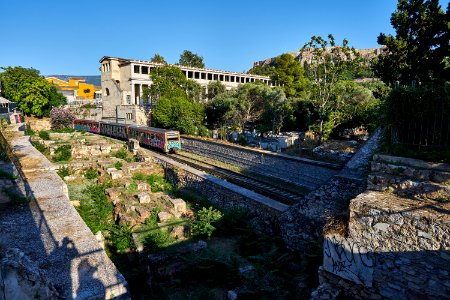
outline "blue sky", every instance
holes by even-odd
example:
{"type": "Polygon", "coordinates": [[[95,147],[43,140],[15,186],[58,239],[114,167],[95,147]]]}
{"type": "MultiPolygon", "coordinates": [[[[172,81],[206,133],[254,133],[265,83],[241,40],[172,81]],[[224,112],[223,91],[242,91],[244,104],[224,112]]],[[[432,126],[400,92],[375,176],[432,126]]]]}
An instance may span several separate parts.
{"type": "Polygon", "coordinates": [[[346,37],[352,46],[359,48],[377,47],[376,38],[380,32],[393,33],[389,18],[396,6],[397,0],[359,0],[271,1],[267,0],[251,1],[240,0],[214,1],[187,0],[183,1],[159,1],[145,0],[111,1],[90,0],[68,1],[40,0],[0,0],[0,66],[16,66],[33,67],[45,74],[98,75],[99,60],[103,55],[148,60],[156,53],[160,53],[170,63],[176,63],[181,52],[186,49],[203,56],[207,68],[220,69],[239,72],[248,70],[253,62],[291,51],[296,51],[308,41],[312,35],[326,35],[331,32],[339,42],[346,37]]]}

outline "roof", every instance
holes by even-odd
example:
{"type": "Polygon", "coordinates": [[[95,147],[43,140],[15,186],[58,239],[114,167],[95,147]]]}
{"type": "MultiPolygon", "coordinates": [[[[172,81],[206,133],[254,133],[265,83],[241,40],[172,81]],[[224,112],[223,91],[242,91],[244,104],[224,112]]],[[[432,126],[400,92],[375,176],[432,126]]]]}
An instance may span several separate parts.
{"type": "Polygon", "coordinates": [[[11,101],[7,100],[7,99],[0,96],[0,103],[4,104],[7,103],[13,103],[11,101]]]}
{"type": "MultiPolygon", "coordinates": [[[[174,64],[166,64],[170,66],[175,66],[183,70],[190,71],[199,71],[217,73],[221,73],[225,75],[245,76],[260,79],[265,79],[270,80],[271,77],[252,74],[236,72],[221,70],[202,68],[193,67],[174,64]]],[[[104,56],[98,61],[101,63],[106,60],[117,60],[124,65],[133,63],[149,65],[150,66],[161,66],[166,65],[161,63],[156,63],[149,61],[138,60],[122,58],[116,57],[104,56]]]]}

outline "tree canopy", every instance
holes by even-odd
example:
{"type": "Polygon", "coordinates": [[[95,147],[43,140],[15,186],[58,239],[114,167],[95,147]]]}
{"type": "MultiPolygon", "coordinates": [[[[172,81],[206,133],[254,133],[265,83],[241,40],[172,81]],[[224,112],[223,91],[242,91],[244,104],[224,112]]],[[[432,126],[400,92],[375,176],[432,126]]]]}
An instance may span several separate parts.
{"type": "Polygon", "coordinates": [[[164,57],[157,53],[151,58],[151,62],[158,63],[167,64],[167,63],[164,58],[164,57]]]}
{"type": "Polygon", "coordinates": [[[203,57],[188,50],[184,50],[180,56],[179,63],[179,65],[193,67],[201,68],[205,68],[205,63],[204,65],[203,57]]]}
{"type": "Polygon", "coordinates": [[[52,107],[60,106],[66,103],[66,98],[53,86],[46,81],[40,74],[38,70],[32,68],[14,67],[9,67],[3,68],[4,72],[0,73],[0,80],[2,87],[2,93],[9,100],[17,103],[19,109],[24,113],[28,115],[32,114],[38,117],[44,116],[48,116],[52,107]]]}
{"type": "Polygon", "coordinates": [[[449,78],[448,69],[445,68],[445,59],[449,57],[449,53],[448,42],[450,38],[450,31],[448,27],[450,3],[447,9],[447,14],[442,10],[438,0],[398,0],[397,9],[391,16],[391,23],[396,32],[395,36],[385,34],[381,33],[378,37],[378,43],[386,46],[385,53],[380,57],[374,68],[376,74],[386,83],[391,84],[396,81],[405,84],[411,84],[411,80],[415,80],[424,82],[445,80],[449,78]]]}

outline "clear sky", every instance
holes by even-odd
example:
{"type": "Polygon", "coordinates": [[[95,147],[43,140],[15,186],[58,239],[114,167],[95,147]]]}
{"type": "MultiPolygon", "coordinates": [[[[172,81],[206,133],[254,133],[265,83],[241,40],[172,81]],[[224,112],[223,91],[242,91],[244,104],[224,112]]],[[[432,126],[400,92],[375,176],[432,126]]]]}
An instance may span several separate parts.
{"type": "Polygon", "coordinates": [[[394,33],[390,23],[390,15],[395,10],[397,1],[393,0],[342,0],[278,1],[260,0],[256,1],[236,0],[217,1],[183,0],[163,1],[145,0],[111,1],[95,0],[62,1],[46,0],[0,0],[0,66],[16,66],[33,67],[46,74],[99,75],[99,59],[103,56],[113,56],[136,59],[149,60],[155,53],[159,53],[170,63],[176,63],[181,52],[186,49],[203,56],[207,68],[241,72],[250,69],[253,62],[291,51],[296,51],[308,41],[312,35],[326,35],[331,32],[339,42],[346,37],[352,46],[359,48],[377,47],[376,38],[380,32],[394,33]]]}

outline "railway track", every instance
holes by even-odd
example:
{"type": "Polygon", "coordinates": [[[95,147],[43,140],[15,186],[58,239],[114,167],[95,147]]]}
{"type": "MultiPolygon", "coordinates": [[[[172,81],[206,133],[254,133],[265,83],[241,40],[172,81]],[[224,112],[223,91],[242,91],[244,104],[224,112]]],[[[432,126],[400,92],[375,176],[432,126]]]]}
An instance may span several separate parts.
{"type": "Polygon", "coordinates": [[[291,190],[285,189],[277,185],[258,180],[253,177],[241,174],[215,165],[198,159],[186,156],[180,153],[168,155],[173,159],[190,166],[240,186],[288,205],[295,204],[303,199],[304,193],[300,192],[296,193],[291,190]]]}

